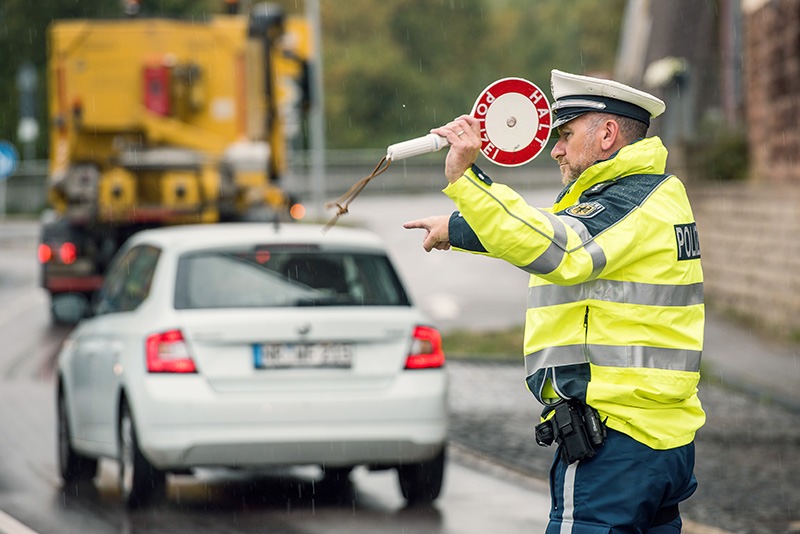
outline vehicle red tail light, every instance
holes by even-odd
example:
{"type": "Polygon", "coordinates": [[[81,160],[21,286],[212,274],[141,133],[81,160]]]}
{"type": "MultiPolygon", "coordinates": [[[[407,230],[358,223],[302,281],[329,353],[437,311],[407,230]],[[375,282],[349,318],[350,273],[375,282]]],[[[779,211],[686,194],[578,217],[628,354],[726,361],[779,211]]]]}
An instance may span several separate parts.
{"type": "Polygon", "coordinates": [[[64,264],[69,265],[75,262],[77,258],[77,250],[76,245],[70,242],[66,242],[61,245],[59,252],[59,257],[64,264]]]}
{"type": "Polygon", "coordinates": [[[196,367],[180,330],[172,330],[151,335],[146,339],[146,363],[148,372],[155,373],[196,373],[196,367]]]}
{"type": "Polygon", "coordinates": [[[414,331],[410,354],[408,356],[406,362],[406,369],[415,369],[438,368],[442,367],[445,362],[445,355],[443,351],[441,336],[440,332],[435,328],[424,326],[417,326],[414,331]]]}
{"type": "Polygon", "coordinates": [[[51,247],[45,244],[40,244],[38,248],[37,253],[38,261],[43,264],[48,262],[52,258],[53,254],[51,247]]]}

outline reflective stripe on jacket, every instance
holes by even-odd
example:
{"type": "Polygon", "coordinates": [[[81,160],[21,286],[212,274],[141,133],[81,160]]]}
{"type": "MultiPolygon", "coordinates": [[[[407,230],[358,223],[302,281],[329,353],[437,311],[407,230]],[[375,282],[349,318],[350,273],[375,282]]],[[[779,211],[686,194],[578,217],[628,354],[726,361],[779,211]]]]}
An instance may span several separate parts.
{"type": "Polygon", "coordinates": [[[563,398],[579,397],[598,410],[608,426],[658,450],[687,445],[706,419],[697,395],[704,326],[703,279],[695,221],[683,184],[675,176],[664,174],[667,152],[659,138],[652,136],[622,148],[612,158],[594,164],[560,194],[552,209],[531,208],[521,196],[506,186],[494,182],[475,166],[444,190],[460,210],[450,218],[451,245],[455,248],[502,259],[530,273],[524,347],[528,387],[541,403],[548,404],[547,390],[563,398]]]}

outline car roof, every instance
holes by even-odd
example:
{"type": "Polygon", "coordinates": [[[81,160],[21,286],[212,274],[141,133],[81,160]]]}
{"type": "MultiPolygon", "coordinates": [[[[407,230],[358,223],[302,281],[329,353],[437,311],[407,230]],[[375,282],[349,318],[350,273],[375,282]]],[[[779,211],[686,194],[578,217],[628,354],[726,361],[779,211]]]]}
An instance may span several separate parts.
{"type": "Polygon", "coordinates": [[[269,243],[314,244],[377,249],[385,252],[384,244],[377,235],[367,230],[349,227],[333,227],[326,231],[323,225],[299,223],[276,224],[272,223],[234,223],[223,223],[179,225],[141,231],[131,238],[130,245],[146,243],[179,252],[194,249],[256,244],[260,242],[269,243]]]}

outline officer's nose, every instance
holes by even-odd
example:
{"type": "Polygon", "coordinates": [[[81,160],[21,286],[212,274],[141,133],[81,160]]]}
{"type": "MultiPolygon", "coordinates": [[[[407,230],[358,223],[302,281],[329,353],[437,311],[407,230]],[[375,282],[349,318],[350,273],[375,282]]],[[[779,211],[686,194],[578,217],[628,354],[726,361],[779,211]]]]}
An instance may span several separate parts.
{"type": "Polygon", "coordinates": [[[560,138],[555,144],[550,152],[551,158],[556,160],[560,157],[565,156],[565,151],[563,146],[563,142],[560,138]]]}

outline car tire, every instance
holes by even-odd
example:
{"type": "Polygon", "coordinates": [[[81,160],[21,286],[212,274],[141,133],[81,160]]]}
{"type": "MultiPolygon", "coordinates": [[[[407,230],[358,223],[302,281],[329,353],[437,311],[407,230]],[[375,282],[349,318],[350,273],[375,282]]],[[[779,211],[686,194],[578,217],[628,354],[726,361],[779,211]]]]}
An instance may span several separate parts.
{"type": "Polygon", "coordinates": [[[430,460],[416,464],[402,465],[397,468],[398,480],[402,495],[409,505],[427,505],[436,500],[440,494],[444,478],[444,469],[446,457],[446,451],[444,447],[435,457],[430,460]]]}
{"type": "Polygon", "coordinates": [[[166,473],[153,466],[144,456],[139,447],[134,418],[128,405],[124,400],[120,410],[119,429],[119,487],[122,498],[128,508],[135,509],[152,503],[165,496],[166,482],[166,473]]]}
{"type": "Polygon", "coordinates": [[[60,389],[57,404],[57,440],[59,471],[62,479],[67,483],[90,481],[97,475],[98,460],[77,453],[72,446],[68,409],[64,392],[60,389]]]}

